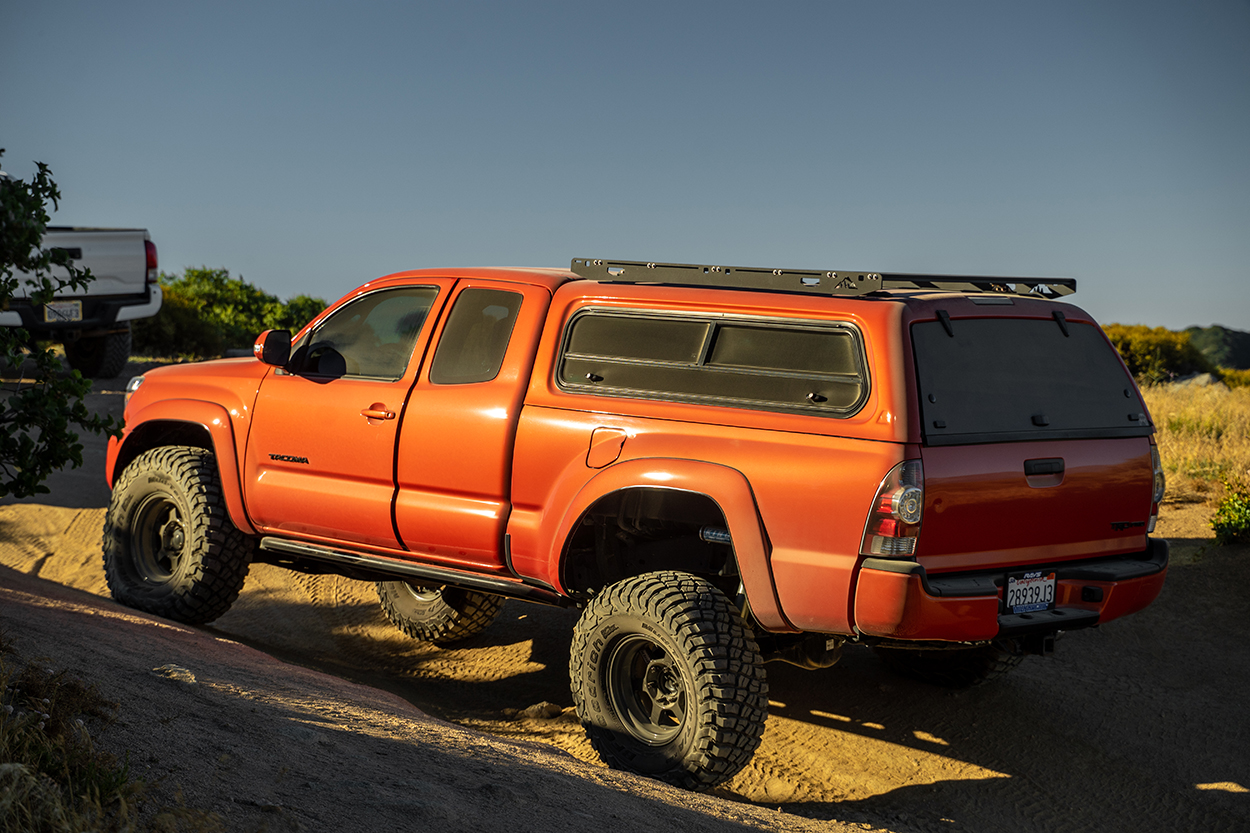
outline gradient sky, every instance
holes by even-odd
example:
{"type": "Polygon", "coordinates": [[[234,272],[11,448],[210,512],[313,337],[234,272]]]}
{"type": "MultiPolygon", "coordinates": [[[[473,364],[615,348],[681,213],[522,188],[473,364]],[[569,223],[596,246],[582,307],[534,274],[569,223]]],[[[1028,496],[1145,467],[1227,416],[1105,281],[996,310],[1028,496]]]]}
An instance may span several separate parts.
{"type": "Polygon", "coordinates": [[[5,171],[26,179],[37,159],[50,165],[64,197],[54,224],[146,227],[158,247],[163,271],[220,266],[282,297],[306,292],[333,300],[367,279],[407,268],[478,265],[567,266],[573,256],[769,267],[1076,277],[1078,303],[1104,322],[1250,327],[1250,2],[735,2],[157,3],[0,0],[0,143],[5,171]]]}

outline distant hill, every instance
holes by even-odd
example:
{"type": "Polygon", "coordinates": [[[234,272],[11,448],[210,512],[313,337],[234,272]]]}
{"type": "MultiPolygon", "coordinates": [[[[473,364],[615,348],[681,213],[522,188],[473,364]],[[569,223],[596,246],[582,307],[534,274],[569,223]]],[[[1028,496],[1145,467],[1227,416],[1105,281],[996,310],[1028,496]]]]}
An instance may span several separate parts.
{"type": "Polygon", "coordinates": [[[1191,343],[1196,347],[1213,363],[1220,366],[1239,369],[1250,369],[1250,332],[1226,328],[1218,325],[1208,327],[1189,327],[1186,331],[1190,336],[1191,343]]]}

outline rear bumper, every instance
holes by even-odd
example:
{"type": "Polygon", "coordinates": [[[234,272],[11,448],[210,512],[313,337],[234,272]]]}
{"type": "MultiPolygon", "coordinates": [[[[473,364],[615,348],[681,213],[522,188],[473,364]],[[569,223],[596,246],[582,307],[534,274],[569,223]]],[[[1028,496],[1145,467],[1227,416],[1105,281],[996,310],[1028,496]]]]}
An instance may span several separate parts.
{"type": "Polygon", "coordinates": [[[1003,612],[1002,596],[1007,571],[928,575],[922,565],[909,561],[869,558],[862,563],[856,585],[854,613],[856,631],[867,636],[901,640],[972,642],[1081,628],[1103,623],[1143,609],[1159,595],[1168,568],[1168,545],[1164,539],[1149,539],[1147,548],[1139,553],[1075,562],[1033,565],[1026,569],[1056,573],[1056,608],[1050,611],[1014,615],[1003,612]]]}
{"type": "Polygon", "coordinates": [[[125,328],[125,322],[154,315],[159,311],[163,301],[163,292],[158,284],[147,284],[142,294],[119,296],[59,296],[57,300],[82,301],[82,319],[77,321],[55,322],[44,321],[44,306],[32,304],[27,298],[10,300],[9,310],[0,313],[0,326],[20,327],[56,338],[71,338],[125,328]]]}

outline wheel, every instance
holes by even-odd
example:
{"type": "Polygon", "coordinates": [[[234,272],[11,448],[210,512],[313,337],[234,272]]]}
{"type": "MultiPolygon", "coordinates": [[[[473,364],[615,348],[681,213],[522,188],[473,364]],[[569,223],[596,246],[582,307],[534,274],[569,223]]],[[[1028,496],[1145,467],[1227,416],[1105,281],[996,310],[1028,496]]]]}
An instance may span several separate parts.
{"type": "Polygon", "coordinates": [[[114,378],[122,372],[129,358],[131,349],[131,333],[128,325],[124,332],[84,338],[65,344],[66,358],[71,368],[76,369],[84,376],[90,378],[114,378]]]}
{"type": "Polygon", "coordinates": [[[385,614],[394,625],[411,638],[442,644],[458,642],[481,633],[498,617],[504,602],[503,597],[452,587],[424,587],[401,581],[377,582],[377,592],[385,614]]]}
{"type": "Polygon", "coordinates": [[[590,602],[575,627],[570,653],[571,689],[577,712],[595,750],[609,766],[642,774],[688,789],[708,789],[728,780],[746,765],[759,744],[767,716],[767,687],[762,661],[751,631],[725,595],[706,580],[681,572],[656,572],[630,578],[610,586],[590,602]]]}
{"type": "Polygon", "coordinates": [[[251,540],[234,526],[228,515],[213,455],[205,449],[171,446],[146,451],[128,466],[115,483],[104,527],[103,549],[106,580],[114,599],[123,604],[184,623],[199,624],[213,621],[227,611],[240,592],[249,569],[252,550],[251,540]]]}
{"type": "Polygon", "coordinates": [[[979,685],[1001,676],[1019,665],[1024,657],[1010,642],[996,641],[986,645],[966,649],[944,650],[912,650],[901,648],[876,647],[875,651],[887,667],[896,672],[929,683],[950,688],[964,688],[979,685]]]}

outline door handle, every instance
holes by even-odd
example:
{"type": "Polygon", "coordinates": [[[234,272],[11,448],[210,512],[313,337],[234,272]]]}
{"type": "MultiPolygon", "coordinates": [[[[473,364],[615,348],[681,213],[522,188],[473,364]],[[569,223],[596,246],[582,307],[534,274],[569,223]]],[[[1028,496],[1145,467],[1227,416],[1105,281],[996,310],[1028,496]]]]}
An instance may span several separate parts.
{"type": "Polygon", "coordinates": [[[380,403],[374,403],[360,412],[362,416],[371,419],[389,420],[397,417],[394,411],[387,410],[384,404],[380,403]]]}

